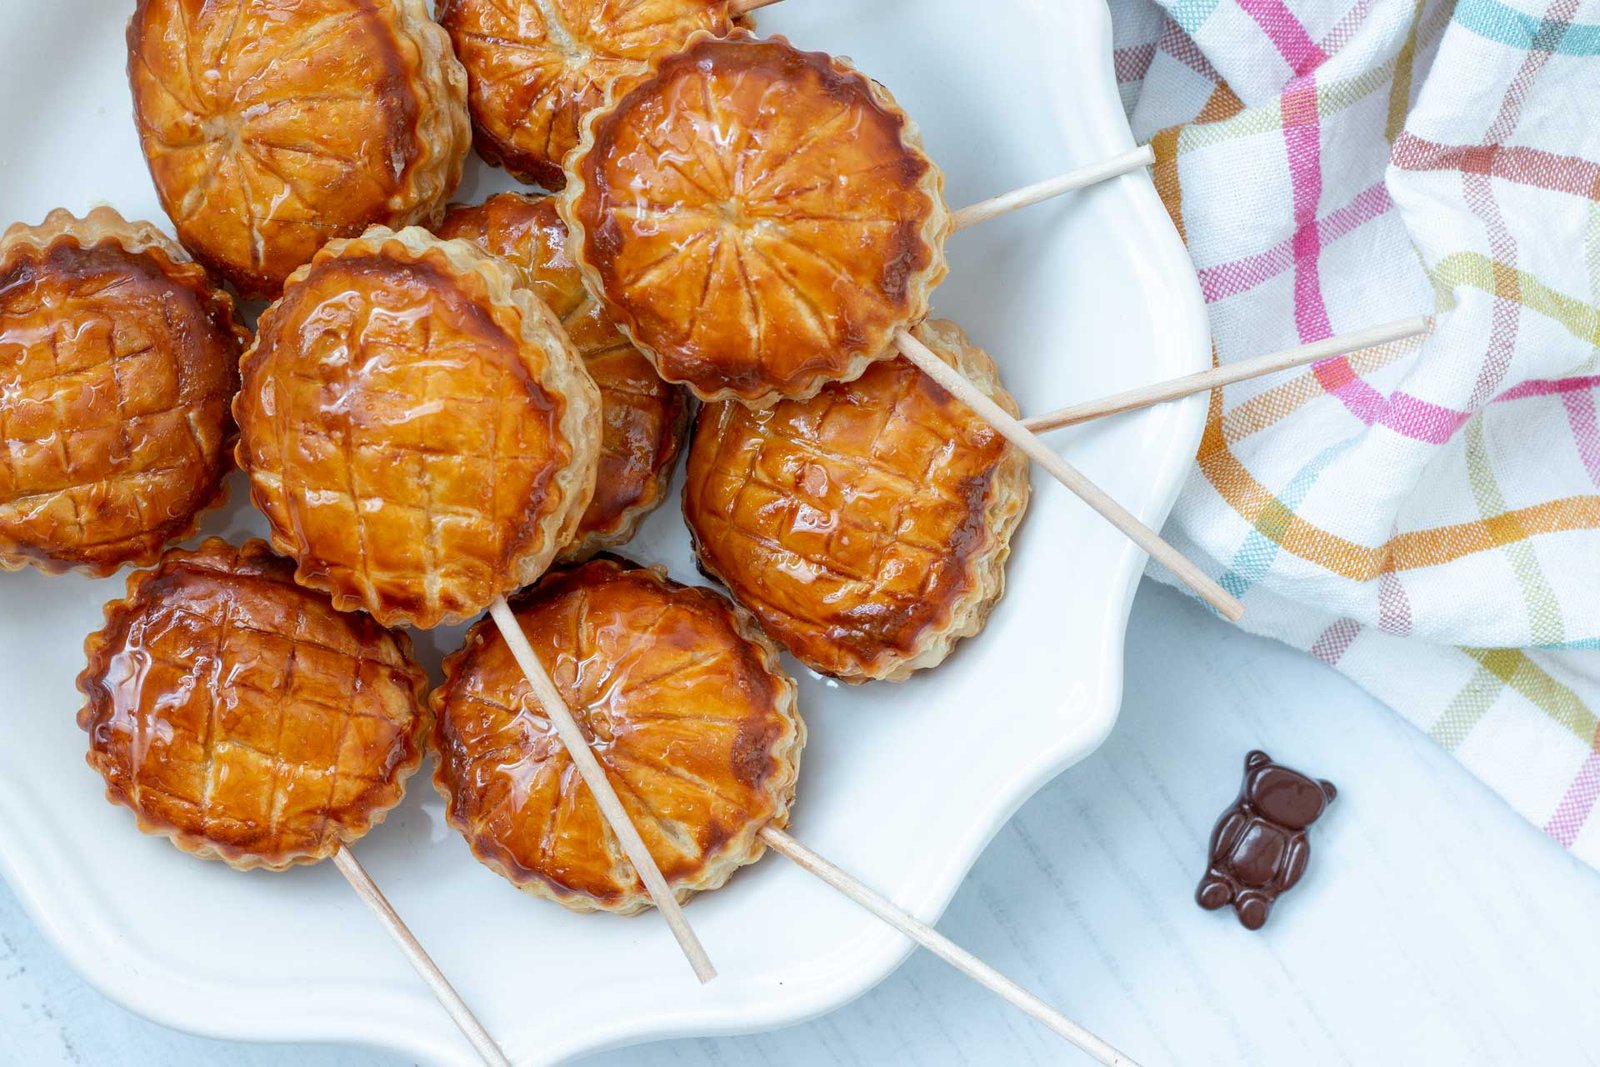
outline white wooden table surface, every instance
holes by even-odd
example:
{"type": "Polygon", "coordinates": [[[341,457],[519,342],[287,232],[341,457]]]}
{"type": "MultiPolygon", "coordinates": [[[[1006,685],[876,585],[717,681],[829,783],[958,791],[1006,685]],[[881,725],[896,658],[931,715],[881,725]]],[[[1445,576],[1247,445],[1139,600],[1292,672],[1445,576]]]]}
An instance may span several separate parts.
{"type": "MultiPolygon", "coordinates": [[[[1107,745],[1035,797],[992,842],[939,927],[1144,1063],[1600,1064],[1600,878],[1543,838],[1420,734],[1324,665],[1213,620],[1177,594],[1146,582],[1133,612],[1122,718],[1107,745]],[[1337,782],[1340,798],[1313,831],[1311,869],[1261,934],[1246,933],[1228,914],[1204,913],[1191,900],[1212,822],[1235,796],[1245,751],[1259,745],[1287,764],[1337,782]]],[[[768,1035],[659,1044],[598,1055],[587,1064],[914,1064],[1086,1062],[1050,1035],[920,953],[874,992],[824,1019],[768,1035]]],[[[77,980],[31,926],[0,882],[0,1064],[393,1064],[393,1056],[335,1047],[230,1046],[167,1031],[123,1011],[77,980]]],[[[1004,708],[973,709],[1003,729],[1004,708]]]]}

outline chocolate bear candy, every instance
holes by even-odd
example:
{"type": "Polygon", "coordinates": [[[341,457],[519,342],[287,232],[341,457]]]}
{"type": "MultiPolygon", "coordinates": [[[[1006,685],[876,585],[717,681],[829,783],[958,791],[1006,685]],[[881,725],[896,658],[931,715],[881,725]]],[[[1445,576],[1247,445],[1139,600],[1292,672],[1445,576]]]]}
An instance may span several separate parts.
{"type": "Polygon", "coordinates": [[[1232,902],[1241,924],[1252,931],[1264,925],[1276,899],[1300,880],[1310,856],[1306,830],[1323,812],[1338,792],[1330,781],[1315,779],[1273,762],[1266,753],[1258,750],[1247,754],[1242,789],[1233,806],[1218,820],[1210,841],[1208,871],[1197,888],[1196,899],[1200,906],[1212,911],[1232,902]]]}

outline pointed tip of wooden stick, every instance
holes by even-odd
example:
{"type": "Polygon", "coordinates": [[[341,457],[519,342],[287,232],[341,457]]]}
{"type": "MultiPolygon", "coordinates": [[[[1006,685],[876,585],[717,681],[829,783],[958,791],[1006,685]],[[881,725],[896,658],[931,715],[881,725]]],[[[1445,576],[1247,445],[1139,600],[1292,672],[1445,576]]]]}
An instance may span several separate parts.
{"type": "Polygon", "coordinates": [[[689,961],[697,978],[702,985],[708,984],[718,977],[718,973],[708,956],[702,953],[698,955],[689,955],[689,961]]]}
{"type": "Polygon", "coordinates": [[[369,907],[463,1034],[489,1067],[511,1067],[510,1061],[498,1043],[477,1017],[416,937],[347,845],[341,843],[333,853],[333,863],[361,900],[369,907]]]}
{"type": "Polygon", "coordinates": [[[943,936],[936,930],[778,828],[768,824],[759,834],[765,844],[970,978],[1041,1023],[1107,1067],[1137,1067],[1133,1060],[988,964],[943,936]]]}

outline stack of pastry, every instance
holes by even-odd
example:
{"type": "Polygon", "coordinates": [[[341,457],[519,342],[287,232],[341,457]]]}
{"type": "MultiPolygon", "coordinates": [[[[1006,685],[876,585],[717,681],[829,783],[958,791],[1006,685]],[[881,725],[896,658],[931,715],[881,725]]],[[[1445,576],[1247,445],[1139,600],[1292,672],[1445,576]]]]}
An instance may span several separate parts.
{"type": "Polygon", "coordinates": [[[0,482],[0,566],[135,572],[87,645],[82,723],[110,798],[192,854],[276,869],[338,855],[397,803],[430,735],[449,818],[483,862],[522,888],[573,908],[627,913],[713,889],[785,836],[806,732],[775,642],[812,669],[857,683],[931,668],[981,627],[1004,589],[1004,563],[1029,496],[1027,458],[972,397],[1015,419],[993,362],[952,323],[926,320],[954,222],[915,126],[884,89],[840,59],[756,38],[728,0],[443,0],[435,24],[421,0],[138,1],[126,33],[135,119],[155,189],[183,247],[106,209],[11,230],[0,243],[0,356],[0,482]],[[596,552],[625,543],[664,498],[686,435],[691,395],[700,400],[682,505],[699,563],[734,599],[596,552]],[[271,541],[170,550],[217,500],[232,448],[271,541]],[[474,128],[481,156],[548,190],[448,208],[474,128]],[[483,612],[424,707],[424,676],[399,628],[465,621],[483,612]],[[251,341],[219,281],[245,298],[271,298],[251,341]],[[947,367],[973,392],[953,397],[947,367]]]}
{"type": "Polygon", "coordinates": [[[612,324],[601,303],[588,293],[567,252],[567,232],[552,198],[503,192],[476,206],[453,206],[437,231],[439,237],[467,239],[507,262],[517,271],[522,284],[555,313],[600,391],[603,426],[594,494],[572,541],[560,553],[564,561],[583,560],[599,550],[630,541],[645,517],[664,501],[686,430],[689,402],[685,391],[662,380],[652,366],[612,324]]]}
{"type": "MultiPolygon", "coordinates": [[[[350,644],[305,631],[311,603],[386,627],[463,621],[538,579],[555,559],[579,561],[626,540],[665,495],[694,394],[704,400],[684,504],[701,562],[746,608],[607,562],[551,581],[620,598],[604,622],[659,660],[688,639],[733,650],[727,670],[704,658],[673,684],[733,687],[751,705],[623,731],[630,737],[673,736],[662,751],[613,769],[681,892],[712,887],[760,851],[752,828],[784,819],[804,730],[762,627],[815,668],[853,680],[904,677],[976,630],[1000,591],[1009,539],[1028,497],[1024,462],[1008,445],[891,350],[894,333],[909,326],[1006,405],[991,362],[951,325],[922,325],[950,226],[939,175],[888,93],[837,59],[753,38],[724,3],[441,5],[442,31],[417,0],[300,0],[264,6],[140,0],[127,29],[135,117],[157,192],[194,262],[154,229],[101,210],[83,221],[61,214],[7,236],[4,337],[23,353],[3,410],[8,455],[0,490],[0,562],[107,573],[124,563],[151,565],[218,497],[231,441],[280,562],[259,545],[166,556],[118,603],[112,629],[139,615],[194,621],[199,636],[133,692],[106,681],[116,655],[89,674],[96,745],[112,745],[173,686],[195,696],[168,762],[190,789],[140,790],[141,769],[96,756],[118,798],[198,853],[230,855],[172,813],[199,804],[198,822],[277,836],[287,813],[334,778],[298,784],[319,757],[274,753],[263,738],[288,719],[352,723],[299,699],[317,649],[350,644]],[[259,689],[282,698],[227,733],[225,693],[186,681],[246,653],[230,644],[235,623],[271,646],[282,669],[259,689]],[[482,149],[518,173],[566,189],[559,199],[507,194],[444,214],[467,144],[468,82],[482,149]],[[234,755],[255,762],[260,813],[212,815],[213,779],[234,755]],[[750,794],[661,795],[699,750],[745,785],[750,794]],[[245,296],[274,296],[250,344],[203,265],[245,296]],[[190,591],[199,569],[232,592],[190,591]],[[172,597],[218,600],[190,614],[172,597]],[[531,120],[506,119],[531,99],[531,120]]],[[[447,716],[439,734],[463,754],[440,772],[459,823],[487,841],[491,777],[465,772],[474,735],[447,716]]],[[[552,631],[543,648],[594,732],[597,699],[567,664],[622,653],[582,624],[570,649],[552,631]]],[[[623,670],[604,695],[621,720],[655,705],[656,675],[623,670]]],[[[501,653],[498,671],[473,676],[525,732],[534,714],[501,653]]],[[[592,818],[593,841],[612,874],[628,869],[592,818]]],[[[586,887],[598,906],[632,909],[641,898],[586,887]]],[[[279,866],[263,836],[248,861],[279,866]]],[[[294,855],[326,855],[326,834],[294,855]]],[[[468,650],[493,645],[480,622],[468,650]]]]}
{"type": "MultiPolygon", "coordinates": [[[[555,559],[577,562],[626,541],[666,494],[694,394],[702,399],[683,504],[699,559],[743,607],[719,601],[723,628],[703,641],[760,649],[761,677],[785,692],[766,633],[811,667],[846,679],[899,678],[943,660],[958,639],[976,632],[1003,588],[1003,564],[1028,496],[1025,459],[891,347],[907,327],[1013,413],[990,360],[951,323],[923,323],[951,224],[939,174],[888,93],[840,60],[750,36],[722,3],[659,2],[634,7],[444,4],[440,16],[468,68],[464,71],[416,0],[307,0],[270,12],[239,3],[190,12],[177,0],[141,0],[127,31],[136,120],[157,190],[188,250],[244,295],[275,295],[233,377],[244,338],[227,296],[154,229],[99,212],[88,225],[62,216],[10,242],[52,289],[21,305],[12,332],[38,343],[40,308],[73,301],[75,287],[124,302],[81,312],[117,330],[90,352],[90,328],[24,362],[28,389],[56,388],[55,401],[7,414],[7,436],[52,417],[63,430],[9,465],[0,508],[0,560],[108,572],[123,562],[150,564],[216,498],[237,419],[237,460],[295,584],[385,626],[460,622],[537,579],[555,559]],[[506,194],[444,212],[466,146],[467,82],[482,150],[564,193],[558,197],[506,194]],[[83,245],[141,285],[100,286],[73,257],[83,245]],[[159,303],[185,310],[202,329],[171,320],[137,332],[159,303]],[[61,397],[87,377],[105,383],[79,411],[61,397]],[[532,91],[535,121],[506,125],[509,104],[532,91]],[[115,429],[116,408],[152,422],[115,429]],[[550,66],[581,44],[583,63],[550,66]]],[[[793,790],[793,766],[729,811],[694,808],[667,834],[655,818],[671,770],[616,775],[682,893],[721,884],[720,846],[748,862],[761,848],[746,828],[781,819],[793,790]]],[[[678,721],[677,759],[701,745],[732,775],[752,757],[750,737],[703,716],[678,721]]],[[[594,581],[666,604],[705,596],[605,563],[561,575],[564,589],[594,581]]],[[[465,754],[440,771],[458,823],[482,839],[484,776],[466,773],[465,754]]],[[[550,642],[559,687],[593,718],[590,695],[561,671],[573,651],[550,642]]],[[[789,697],[776,712],[794,737],[772,751],[792,763],[804,734],[789,697]]],[[[616,610],[606,624],[632,632],[649,613],[616,610]]],[[[585,891],[603,907],[633,908],[642,898],[585,891]]],[[[642,707],[651,685],[638,694],[607,693],[617,708],[642,707]]],[[[616,874],[615,841],[596,828],[594,842],[616,874]]],[[[478,681],[516,688],[506,669],[478,681]]],[[[481,622],[468,648],[493,644],[481,622]]],[[[640,650],[663,636],[645,626],[640,650]]]]}

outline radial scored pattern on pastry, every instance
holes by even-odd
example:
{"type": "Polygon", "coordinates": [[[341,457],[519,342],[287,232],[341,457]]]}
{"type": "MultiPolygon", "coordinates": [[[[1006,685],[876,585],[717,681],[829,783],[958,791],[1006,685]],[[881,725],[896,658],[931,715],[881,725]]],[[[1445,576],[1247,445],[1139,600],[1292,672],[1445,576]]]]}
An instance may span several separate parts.
{"type": "Polygon", "coordinates": [[[53,574],[73,568],[104,576],[126,563],[151,564],[166,544],[194,533],[201,510],[220,502],[234,428],[228,405],[237,386],[237,361],[249,335],[235,320],[233,303],[172,241],[146,222],[130,223],[106,206],[79,218],[58,208],[38,226],[12,225],[0,239],[0,571],[31,564],[53,574]]]}
{"type": "MultiPolygon", "coordinates": [[[[777,650],[741,609],[713,590],[680,586],[657,572],[605,556],[567,571],[555,572],[512,602],[518,618],[582,727],[634,823],[679,899],[723,885],[736,868],[760,858],[760,828],[787,825],[806,729],[795,708],[795,685],[778,664],[777,650]]],[[[634,913],[651,902],[496,629],[485,619],[469,632],[464,647],[445,661],[446,682],[431,695],[439,759],[434,782],[447,801],[447,816],[481,861],[526,891],[577,910],[634,913]]]]}
{"type": "Polygon", "coordinates": [[[520,180],[556,191],[564,186],[563,158],[578,141],[580,119],[603,99],[603,86],[615,76],[643,71],[651,59],[676,50],[697,30],[723,35],[731,26],[724,0],[439,0],[438,15],[468,73],[475,148],[488,163],[503,166],[520,180]]]}
{"type": "MultiPolygon", "coordinates": [[[[831,384],[809,400],[786,400],[756,412],[730,401],[702,408],[690,448],[683,503],[698,562],[803,663],[846,681],[899,680],[942,661],[959,639],[978,633],[1002,592],[1010,539],[1027,505],[1029,468],[1026,456],[903,357],[874,364],[854,382],[831,384]]],[[[1001,387],[992,360],[953,323],[931,319],[914,331],[930,348],[1014,414],[1017,405],[1001,387]]]]}
{"type": "Polygon", "coordinates": [[[237,548],[213,537],[193,551],[170,550],[156,568],[130,575],[125,598],[105,605],[105,626],[85,640],[88,662],[77,683],[88,700],[77,721],[89,736],[88,762],[106,781],[108,799],[133,811],[141,831],[166,836],[183,851],[245,869],[314,863],[363,835],[403,798],[405,781],[420,765],[427,737],[426,674],[411,658],[409,640],[362,614],[336,611],[326,596],[294,584],[291,565],[256,540],[237,548]]]}
{"type": "Polygon", "coordinates": [[[699,33],[682,52],[662,59],[646,75],[620,77],[609,84],[605,102],[585,118],[582,142],[568,157],[562,214],[573,234],[572,252],[593,292],[604,295],[609,313],[667,380],[686,383],[702,400],[737,399],[753,405],[812,395],[827,381],[853,379],[872,361],[892,355],[892,335],[926,316],[930,291],[945,276],[944,240],[952,227],[939,171],[924,154],[916,127],[883,88],[833,56],[796,50],[780,37],[758,40],[737,29],[723,39],[699,33]]]}
{"type": "Polygon", "coordinates": [[[460,175],[470,140],[465,73],[453,55],[447,35],[430,19],[425,0],[139,0],[128,26],[128,70],[141,144],[162,203],[189,252],[248,296],[276,296],[285,277],[332,237],[354,237],[373,224],[395,226],[437,222],[460,175]]]}
{"type": "Polygon", "coordinates": [[[559,318],[600,390],[604,423],[594,497],[584,514],[574,542],[561,553],[562,560],[580,560],[631,538],[644,518],[663,501],[687,429],[688,401],[683,390],[662,380],[651,365],[614,326],[601,304],[588,294],[566,250],[567,231],[551,198],[503,192],[476,206],[453,206],[436,232],[442,238],[471,240],[521,271],[524,285],[544,301],[559,318]]]}
{"type": "Polygon", "coordinates": [[[233,408],[240,427],[239,464],[250,476],[252,498],[270,522],[274,547],[297,560],[296,581],[329,592],[338,608],[368,610],[385,626],[405,622],[424,627],[464,619],[536,578],[571,538],[592,495],[600,438],[600,394],[553,313],[524,288],[511,266],[464,240],[442,241],[418,227],[396,232],[376,227],[358,239],[332,241],[286,282],[283,296],[262,314],[255,342],[242,360],[243,385],[233,408]]]}

